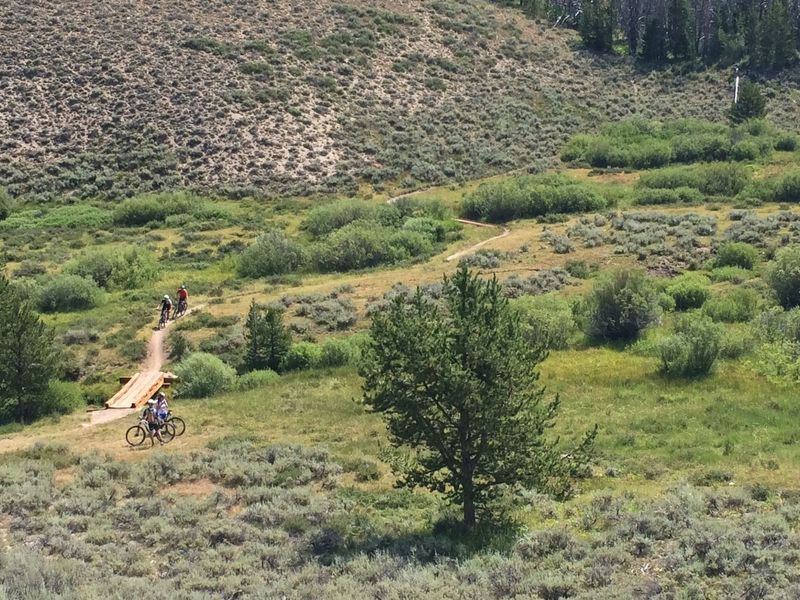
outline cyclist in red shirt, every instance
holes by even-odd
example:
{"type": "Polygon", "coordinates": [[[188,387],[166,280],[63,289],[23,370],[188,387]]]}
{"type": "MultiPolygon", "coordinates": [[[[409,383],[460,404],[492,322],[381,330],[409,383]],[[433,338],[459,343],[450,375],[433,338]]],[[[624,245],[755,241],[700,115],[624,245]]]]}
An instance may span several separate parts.
{"type": "Polygon", "coordinates": [[[185,313],[188,307],[188,291],[185,286],[186,285],[182,285],[177,292],[177,304],[175,310],[175,316],[172,318],[176,318],[177,316],[185,313]]]}

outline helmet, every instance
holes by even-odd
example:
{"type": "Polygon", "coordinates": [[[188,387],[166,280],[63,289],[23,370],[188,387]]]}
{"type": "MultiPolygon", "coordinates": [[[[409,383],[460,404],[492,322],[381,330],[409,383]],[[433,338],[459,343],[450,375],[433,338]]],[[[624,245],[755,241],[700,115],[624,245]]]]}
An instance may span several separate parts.
{"type": "Polygon", "coordinates": [[[165,300],[169,300],[169,296],[168,295],[164,295],[163,299],[165,300]]]}
{"type": "Polygon", "coordinates": [[[185,290],[186,289],[185,285],[181,285],[180,288],[181,290],[185,290]]]}
{"type": "Polygon", "coordinates": [[[154,405],[155,403],[155,399],[151,399],[153,398],[149,399],[148,398],[147,404],[150,405],[154,405]]]}
{"type": "Polygon", "coordinates": [[[157,394],[157,398],[166,398],[166,396],[164,392],[160,392],[157,394]]]}

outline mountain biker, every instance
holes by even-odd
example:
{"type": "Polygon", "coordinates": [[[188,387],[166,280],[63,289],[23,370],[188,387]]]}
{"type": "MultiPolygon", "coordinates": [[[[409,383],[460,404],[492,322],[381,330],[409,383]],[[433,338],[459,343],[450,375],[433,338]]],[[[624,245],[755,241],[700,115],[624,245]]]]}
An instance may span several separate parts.
{"type": "Polygon", "coordinates": [[[156,399],[149,399],[147,402],[147,406],[142,414],[142,418],[148,425],[150,439],[155,435],[161,444],[164,444],[160,431],[161,425],[161,421],[158,416],[156,408],[156,399]]]}
{"type": "Polygon", "coordinates": [[[161,302],[161,312],[163,315],[166,311],[167,318],[173,305],[171,300],[169,296],[165,295],[161,302]]]}
{"type": "Polygon", "coordinates": [[[188,307],[188,291],[185,286],[186,285],[181,285],[177,292],[178,304],[177,311],[185,311],[188,307]]]}
{"type": "Polygon", "coordinates": [[[162,422],[166,420],[168,413],[169,409],[166,396],[164,392],[159,392],[156,397],[155,402],[155,406],[157,414],[159,418],[162,422]]]}

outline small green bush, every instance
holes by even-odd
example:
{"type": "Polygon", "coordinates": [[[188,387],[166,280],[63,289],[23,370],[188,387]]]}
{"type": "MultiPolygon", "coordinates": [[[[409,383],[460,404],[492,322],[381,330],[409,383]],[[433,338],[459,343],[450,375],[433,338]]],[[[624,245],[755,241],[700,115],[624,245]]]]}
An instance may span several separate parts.
{"type": "Polygon", "coordinates": [[[664,374],[672,376],[694,377],[707,375],[710,371],[719,355],[722,342],[723,328],[704,316],[691,315],[683,318],[677,323],[674,334],[659,341],[656,347],[661,362],[660,369],[664,374]]]}
{"type": "Polygon", "coordinates": [[[750,161],[755,160],[762,154],[758,144],[752,141],[743,141],[736,144],[734,144],[731,150],[731,156],[734,161],[750,161]]]}
{"type": "Polygon", "coordinates": [[[46,395],[42,402],[40,415],[61,414],[69,414],[85,406],[85,400],[81,386],[76,383],[53,380],[49,383],[46,395]]]}
{"type": "Polygon", "coordinates": [[[570,304],[562,298],[553,294],[546,294],[539,296],[524,296],[514,301],[513,305],[528,333],[531,340],[544,340],[545,348],[558,350],[567,348],[571,337],[577,328],[570,304]]]}
{"type": "Polygon", "coordinates": [[[301,269],[307,264],[308,255],[304,247],[298,242],[290,238],[282,231],[274,229],[259,236],[240,256],[237,268],[238,272],[241,276],[255,278],[292,273],[301,269]]]}
{"type": "Polygon", "coordinates": [[[751,178],[750,173],[746,168],[735,163],[713,163],[705,165],[699,165],[688,167],[672,167],[642,174],[637,185],[642,188],[655,189],[666,189],[693,188],[708,196],[722,196],[733,197],[744,190],[751,178]]]}
{"type": "Polygon", "coordinates": [[[738,267],[748,270],[752,269],[758,261],[759,257],[758,251],[754,246],[744,243],[731,242],[726,243],[719,247],[716,254],[715,263],[716,267],[725,267],[729,266],[738,267]]]}
{"type": "Polygon", "coordinates": [[[658,295],[651,281],[639,270],[616,270],[605,274],[598,278],[586,299],[587,322],[588,334],[593,337],[605,340],[635,340],[642,330],[657,319],[658,295]]]}
{"type": "Polygon", "coordinates": [[[345,366],[353,363],[358,353],[349,340],[336,338],[330,338],[323,343],[318,362],[318,366],[331,368],[345,366]]]}
{"type": "Polygon", "coordinates": [[[117,251],[111,253],[98,251],[88,253],[72,261],[65,266],[64,271],[68,273],[78,275],[87,279],[91,279],[100,287],[108,289],[128,290],[137,288],[154,279],[158,272],[157,264],[152,254],[140,248],[131,247],[126,249],[117,251]]]}
{"type": "Polygon", "coordinates": [[[79,257],[73,260],[64,267],[64,272],[93,280],[100,287],[107,288],[113,271],[113,265],[111,257],[108,252],[95,251],[79,257]]]}
{"type": "Polygon", "coordinates": [[[351,223],[358,221],[365,221],[377,223],[386,226],[399,226],[401,218],[401,214],[398,208],[382,204],[376,204],[361,200],[341,200],[333,203],[316,207],[312,209],[302,223],[301,228],[317,238],[323,237],[351,223]]]}
{"type": "Polygon", "coordinates": [[[93,308],[99,304],[103,297],[103,293],[94,281],[75,275],[63,274],[54,277],[45,283],[39,291],[37,301],[38,308],[43,312],[63,312],[93,308]]]}
{"type": "Polygon", "coordinates": [[[446,229],[443,222],[429,217],[413,217],[405,220],[402,229],[417,233],[434,242],[441,242],[445,241],[446,233],[446,229]]]}
{"type": "Polygon", "coordinates": [[[226,211],[220,207],[214,206],[200,198],[188,193],[165,193],[151,194],[127,199],[116,207],[113,214],[114,223],[121,226],[140,226],[152,223],[163,223],[169,216],[185,214],[193,216],[198,219],[211,219],[224,218],[228,216],[226,211]]]}
{"type": "Polygon", "coordinates": [[[749,198],[756,198],[765,202],[796,203],[800,202],[800,171],[794,171],[788,173],[760,180],[750,186],[742,192],[742,197],[749,198]]]}
{"type": "Polygon", "coordinates": [[[797,135],[789,133],[785,133],[780,135],[775,142],[775,149],[781,151],[785,151],[792,152],[796,150],[797,146],[797,135]]]}
{"type": "Polygon", "coordinates": [[[282,371],[289,371],[306,370],[318,366],[321,356],[321,350],[317,345],[307,342],[300,342],[292,345],[282,361],[281,368],[282,371]]]}
{"type": "Polygon", "coordinates": [[[751,289],[737,287],[732,289],[720,296],[716,296],[710,299],[703,307],[705,313],[716,322],[725,322],[729,323],[750,321],[755,315],[759,299],[758,293],[751,289]]]}
{"type": "Polygon", "coordinates": [[[689,273],[674,279],[666,288],[666,293],[674,299],[676,310],[683,311],[701,307],[710,296],[709,281],[707,277],[691,273],[689,273]]]}
{"type": "Polygon", "coordinates": [[[247,391],[266,386],[274,382],[279,379],[279,375],[273,371],[268,369],[266,370],[257,370],[246,373],[239,376],[236,383],[236,389],[239,391],[247,391]]]}
{"type": "Polygon", "coordinates": [[[766,270],[765,278],[774,291],[780,304],[785,308],[791,308],[800,304],[800,246],[792,246],[779,250],[776,254],[774,260],[770,262],[766,270]]]}
{"type": "Polygon", "coordinates": [[[193,398],[203,398],[224,392],[234,388],[237,378],[235,370],[217,357],[207,353],[197,352],[190,355],[175,366],[175,373],[178,378],[177,396],[193,398]]]}
{"type": "Polygon", "coordinates": [[[329,235],[326,240],[317,244],[312,251],[314,262],[318,270],[325,272],[343,272],[371,267],[393,262],[408,257],[408,249],[392,246],[392,236],[397,232],[391,229],[363,222],[355,222],[347,225],[329,235]]]}
{"type": "Polygon", "coordinates": [[[714,282],[730,282],[735,284],[739,284],[750,279],[753,275],[751,271],[740,267],[730,266],[714,268],[711,272],[711,280],[714,282]]]}

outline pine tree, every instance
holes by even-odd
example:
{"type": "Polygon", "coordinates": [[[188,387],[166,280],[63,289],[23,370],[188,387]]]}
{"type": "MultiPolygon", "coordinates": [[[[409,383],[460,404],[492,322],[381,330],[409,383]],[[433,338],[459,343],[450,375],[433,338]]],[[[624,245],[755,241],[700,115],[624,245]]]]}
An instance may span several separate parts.
{"type": "Polygon", "coordinates": [[[43,415],[46,409],[48,382],[57,375],[59,364],[53,346],[53,336],[27,302],[22,301],[5,277],[0,274],[0,422],[15,421],[28,422],[43,415]]]}
{"type": "Polygon", "coordinates": [[[252,301],[245,326],[244,335],[246,347],[243,368],[247,371],[269,369],[277,371],[291,344],[291,334],[283,324],[282,311],[275,307],[263,307],[252,301]]]}
{"type": "Polygon", "coordinates": [[[730,118],[733,123],[740,123],[750,119],[761,118],[766,115],[766,101],[760,90],[759,86],[746,80],[740,89],[738,102],[736,102],[732,105],[730,113],[730,118]]]}
{"type": "Polygon", "coordinates": [[[657,18],[653,18],[648,21],[642,41],[642,48],[641,57],[644,61],[652,63],[661,63],[667,59],[666,33],[661,21],[657,18]]]}
{"type": "Polygon", "coordinates": [[[692,43],[690,41],[690,13],[688,0],[670,0],[668,11],[667,24],[667,33],[670,51],[675,59],[685,59],[690,58],[693,53],[692,43]]]}
{"type": "Polygon", "coordinates": [[[791,16],[785,0],[774,0],[767,11],[765,22],[764,35],[768,38],[769,54],[769,66],[774,69],[779,70],[788,66],[795,60],[796,52],[796,44],[792,26],[791,16]]]}
{"type": "Polygon", "coordinates": [[[568,495],[573,477],[584,465],[596,433],[588,434],[581,445],[566,458],[544,434],[556,417],[558,399],[546,403],[535,366],[545,358],[544,343],[532,344],[496,280],[483,281],[463,267],[451,278],[444,279],[442,303],[429,302],[418,289],[414,298],[397,297],[386,311],[375,316],[371,328],[371,346],[366,350],[363,369],[365,403],[386,418],[393,445],[408,451],[401,467],[401,486],[421,486],[444,494],[462,506],[464,524],[470,528],[503,486],[523,486],[568,495]]]}

